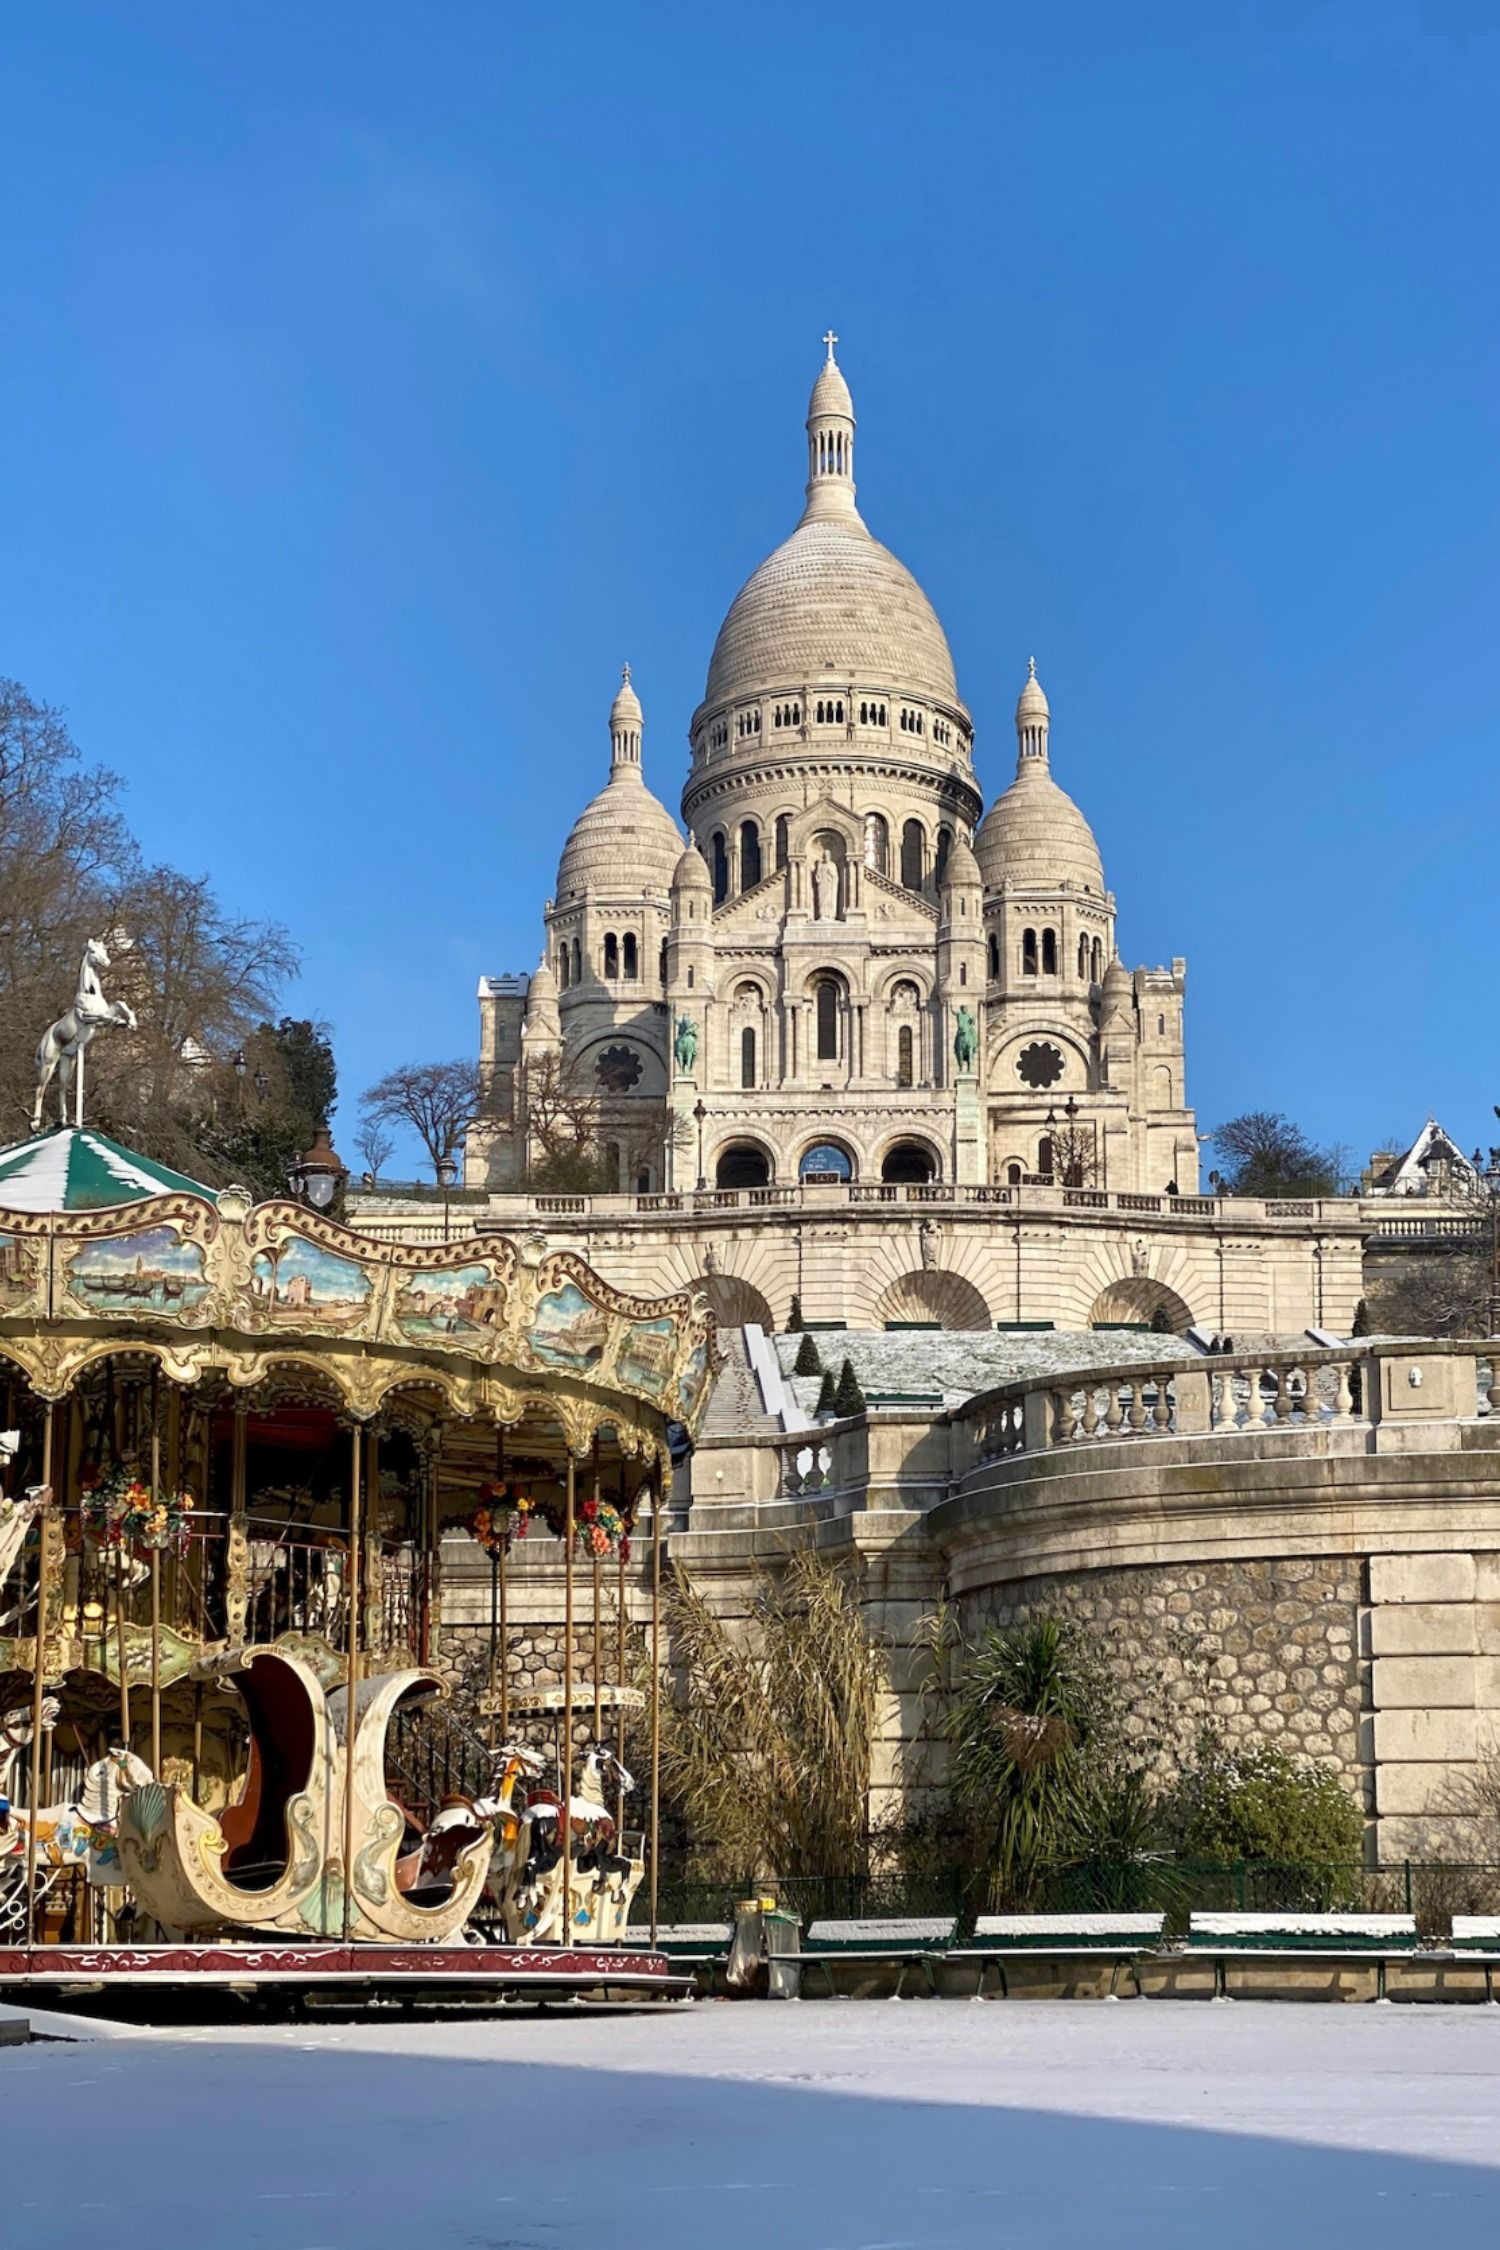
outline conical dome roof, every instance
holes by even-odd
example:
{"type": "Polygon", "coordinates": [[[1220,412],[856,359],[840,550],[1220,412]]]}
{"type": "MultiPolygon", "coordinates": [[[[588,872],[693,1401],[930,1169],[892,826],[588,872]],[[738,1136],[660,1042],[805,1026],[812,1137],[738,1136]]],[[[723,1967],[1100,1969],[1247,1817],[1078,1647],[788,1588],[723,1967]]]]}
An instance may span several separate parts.
{"type": "Polygon", "coordinates": [[[975,835],[975,851],[986,888],[996,888],[1005,881],[1044,889],[1066,883],[1102,895],[1105,889],[1101,858],[1093,833],[1082,811],[1051,777],[1048,748],[1050,711],[1032,659],[1015,713],[1019,748],[1016,780],[988,811],[975,835]]]}
{"type": "Polygon", "coordinates": [[[683,847],[683,839],[668,809],[646,788],[641,769],[642,712],[627,666],[610,712],[611,768],[608,783],[579,814],[562,850],[554,899],[560,906],[590,890],[637,894],[668,891],[683,847]]]}
{"type": "Polygon", "coordinates": [[[995,888],[1005,881],[1048,887],[1065,882],[1102,895],[1105,887],[1100,851],[1086,818],[1073,800],[1053,781],[1044,761],[1026,760],[1011,787],[991,806],[975,836],[975,851],[986,888],[995,888]]]}
{"type": "Polygon", "coordinates": [[[156,1161],[140,1155],[103,1134],[87,1129],[57,1128],[0,1151],[0,1209],[35,1213],[78,1212],[112,1208],[171,1193],[185,1193],[214,1202],[215,1191],[156,1161]]]}
{"type": "Polygon", "coordinates": [[[704,701],[711,706],[756,695],[775,685],[816,683],[821,677],[957,705],[958,692],[951,653],[933,606],[907,568],[868,531],[856,507],[853,469],[854,409],[847,383],[834,358],[830,333],[827,359],[813,386],[807,419],[809,472],[804,516],[796,529],[749,577],[724,618],[710,661],[704,701]]]}

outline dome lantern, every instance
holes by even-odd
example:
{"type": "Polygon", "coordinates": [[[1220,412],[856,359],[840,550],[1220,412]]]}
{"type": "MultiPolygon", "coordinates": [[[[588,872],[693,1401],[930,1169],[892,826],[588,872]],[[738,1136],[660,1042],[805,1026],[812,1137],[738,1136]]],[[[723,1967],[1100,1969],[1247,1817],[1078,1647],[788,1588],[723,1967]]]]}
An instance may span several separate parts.
{"type": "Polygon", "coordinates": [[[1036,661],[1034,657],[1028,659],[1028,677],[1021,692],[1016,709],[1016,723],[1018,739],[1018,766],[1028,759],[1039,759],[1045,765],[1048,758],[1048,739],[1050,720],[1050,708],[1036,673],[1036,661]]]}
{"type": "Polygon", "coordinates": [[[806,425],[808,440],[808,479],[803,522],[839,517],[858,520],[853,469],[855,418],[849,387],[833,355],[837,335],[831,329],[823,336],[827,357],[812,389],[806,425]]]}
{"type": "Polygon", "coordinates": [[[640,768],[643,725],[643,710],[631,682],[631,669],[628,662],[622,666],[622,680],[610,710],[611,758],[612,769],[629,766],[640,768]]]}

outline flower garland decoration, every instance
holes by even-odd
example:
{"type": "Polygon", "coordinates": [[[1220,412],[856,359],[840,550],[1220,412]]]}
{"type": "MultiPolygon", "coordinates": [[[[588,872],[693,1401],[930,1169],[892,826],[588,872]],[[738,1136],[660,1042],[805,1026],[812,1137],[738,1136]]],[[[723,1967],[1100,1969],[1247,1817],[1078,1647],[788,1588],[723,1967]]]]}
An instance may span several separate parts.
{"type": "Polygon", "coordinates": [[[618,1551],[622,1562],[630,1558],[630,1534],[633,1527],[633,1512],[623,1512],[608,1499],[587,1497],[579,1503],[576,1510],[575,1534],[578,1545],[585,1554],[603,1557],[618,1551]]]}
{"type": "Polygon", "coordinates": [[[191,1540],[192,1496],[187,1492],[158,1492],[154,1502],[150,1487],[135,1471],[121,1464],[105,1476],[84,1472],[81,1509],[83,1525],[92,1537],[108,1551],[148,1551],[185,1553],[191,1540]]]}
{"type": "Polygon", "coordinates": [[[466,1528],[485,1553],[492,1555],[508,1552],[514,1540],[525,1538],[535,1507],[534,1500],[511,1483],[501,1486],[487,1482],[480,1490],[476,1506],[465,1519],[466,1528]]]}

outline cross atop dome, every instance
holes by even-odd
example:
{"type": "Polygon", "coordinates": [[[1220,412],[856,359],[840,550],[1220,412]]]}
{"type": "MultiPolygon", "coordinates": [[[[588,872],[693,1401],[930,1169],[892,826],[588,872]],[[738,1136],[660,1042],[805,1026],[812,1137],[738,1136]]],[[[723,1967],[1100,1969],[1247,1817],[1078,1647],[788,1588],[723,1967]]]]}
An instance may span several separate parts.
{"type": "Polygon", "coordinates": [[[806,425],[809,445],[806,520],[835,517],[858,521],[854,500],[853,455],[855,420],[851,394],[833,353],[839,336],[830,328],[822,337],[827,356],[812,389],[806,425]]]}

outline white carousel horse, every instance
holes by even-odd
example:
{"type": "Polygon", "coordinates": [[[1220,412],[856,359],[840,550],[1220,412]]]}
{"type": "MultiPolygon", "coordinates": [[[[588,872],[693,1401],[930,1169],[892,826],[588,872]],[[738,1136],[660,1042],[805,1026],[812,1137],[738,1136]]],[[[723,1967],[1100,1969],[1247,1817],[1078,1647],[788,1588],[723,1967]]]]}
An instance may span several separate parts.
{"type": "MultiPolygon", "coordinates": [[[[109,1885],[123,1882],[113,1838],[123,1798],[154,1777],[146,1763],[124,1748],[114,1747],[87,1769],[77,1800],[41,1808],[36,1817],[37,1898],[43,1898],[64,1871],[85,1868],[90,1884],[109,1885]]],[[[0,1930],[20,1929],[25,1917],[25,1882],[32,1814],[27,1808],[13,1808],[7,1798],[0,1800],[0,1930]]],[[[10,1758],[31,1741],[30,1713],[26,1713],[25,1741],[15,1743],[10,1758]]],[[[49,1697],[43,1711],[50,1703],[55,1718],[58,1705],[49,1697]]]]}
{"type": "Polygon", "coordinates": [[[101,939],[88,940],[72,1007],[48,1028],[36,1050],[37,1085],[32,1118],[32,1133],[40,1132],[45,1097],[52,1082],[57,1079],[60,1122],[66,1126],[70,1093],[81,1065],[83,1053],[100,1029],[113,1025],[135,1031],[138,1019],[125,1001],[110,1002],[104,997],[99,973],[110,966],[110,956],[101,939]]]}
{"type": "MultiPolygon", "coordinates": [[[[22,1498],[13,1500],[0,1493],[0,1584],[4,1581],[20,1555],[33,1522],[52,1497],[51,1486],[37,1486],[29,1489],[22,1498]]],[[[12,1624],[21,1611],[19,1607],[0,1615],[0,1631],[12,1624]]],[[[4,1458],[5,1442],[13,1433],[0,1433],[0,1459],[4,1458]]]]}
{"type": "Polygon", "coordinates": [[[524,1879],[514,1893],[514,1935],[529,1941],[605,1942],[621,1935],[644,1868],[638,1854],[622,1855],[616,1850],[616,1823],[604,1796],[606,1784],[613,1782],[623,1793],[634,1789],[634,1779],[607,1743],[590,1744],[576,1792],[568,1798],[566,1848],[569,1860],[569,1929],[563,1930],[563,1852],[558,1833],[560,1806],[555,1800],[535,1803],[527,1810],[528,1852],[524,1879]]]}

